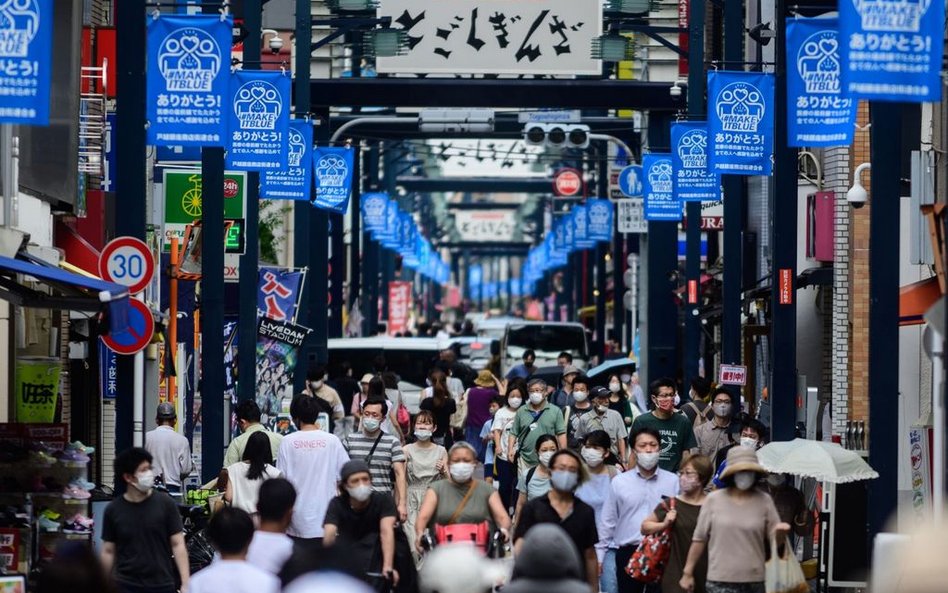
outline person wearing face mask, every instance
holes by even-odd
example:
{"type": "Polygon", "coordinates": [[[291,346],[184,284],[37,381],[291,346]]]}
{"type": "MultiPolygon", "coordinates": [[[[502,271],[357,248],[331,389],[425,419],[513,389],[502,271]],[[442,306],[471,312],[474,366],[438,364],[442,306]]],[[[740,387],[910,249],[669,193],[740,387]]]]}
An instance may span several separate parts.
{"type": "Polygon", "coordinates": [[[327,430],[332,433],[335,423],[344,419],[345,415],[345,410],[341,399],[337,391],[326,383],[327,373],[326,368],[321,365],[317,365],[310,368],[307,374],[306,388],[301,393],[311,396],[317,397],[329,404],[332,410],[332,417],[333,425],[327,430]]]}
{"type": "Polygon", "coordinates": [[[658,585],[647,585],[632,579],[625,570],[629,560],[643,539],[641,528],[643,522],[664,497],[675,497],[679,491],[679,480],[676,475],[659,467],[661,436],[654,428],[644,426],[634,429],[630,439],[635,455],[635,467],[617,476],[611,481],[609,495],[603,508],[602,528],[599,533],[601,541],[607,542],[615,557],[615,569],[618,593],[659,593],[658,585]]]}
{"type": "Polygon", "coordinates": [[[527,383],[528,404],[520,407],[515,416],[508,444],[508,450],[519,451],[518,473],[521,477],[531,468],[536,466],[539,462],[536,451],[537,440],[545,435],[554,436],[556,441],[555,449],[566,448],[566,426],[564,417],[560,410],[548,402],[546,396],[548,387],[544,379],[534,378],[527,383]]]}
{"type": "MultiPolygon", "coordinates": [[[[437,427],[433,413],[421,410],[414,420],[414,442],[405,446],[403,450],[406,461],[407,489],[407,520],[403,522],[403,527],[408,538],[414,547],[414,525],[428,488],[433,482],[446,477],[447,467],[447,451],[443,446],[435,444],[432,439],[437,427]]],[[[419,552],[413,549],[417,559],[419,552]]]]}
{"type": "Polygon", "coordinates": [[[649,387],[655,409],[636,418],[632,426],[633,433],[639,428],[648,427],[657,431],[660,435],[661,453],[659,466],[664,470],[671,472],[677,472],[682,455],[686,452],[696,448],[696,444],[692,424],[685,415],[675,411],[676,386],[673,380],[666,378],[661,378],[652,382],[649,387]]]}
{"type": "Polygon", "coordinates": [[[644,390],[640,384],[638,372],[632,372],[634,373],[621,375],[620,378],[623,384],[627,385],[631,395],[631,399],[642,413],[648,410],[648,401],[645,395],[644,390]]]}
{"type": "Polygon", "coordinates": [[[343,445],[352,460],[363,460],[371,469],[373,486],[377,491],[393,494],[396,502],[400,521],[407,520],[407,505],[405,463],[405,457],[398,437],[384,433],[381,429],[381,423],[385,417],[386,401],[371,398],[362,405],[361,432],[353,432],[343,441],[343,445]]]}
{"type": "MultiPolygon", "coordinates": [[[[341,493],[330,501],[323,525],[324,534],[323,545],[329,548],[337,543],[346,546],[347,554],[352,556],[357,566],[365,567],[367,573],[382,574],[393,587],[398,585],[399,574],[395,569],[395,527],[397,512],[391,495],[374,489],[369,466],[362,460],[352,460],[345,464],[340,471],[339,489],[341,493]]],[[[376,579],[372,577],[366,577],[367,581],[374,584],[376,579]]]]}
{"type": "Polygon", "coordinates": [[[106,507],[103,520],[101,559],[105,572],[112,575],[119,593],[138,593],[143,592],[172,593],[176,591],[174,569],[175,565],[180,576],[182,592],[187,588],[190,574],[187,548],[185,543],[181,518],[176,505],[170,496],[153,491],[155,475],[152,469],[152,457],[146,449],[135,447],[122,452],[116,456],[114,463],[115,474],[127,488],[124,494],[113,499],[106,507]]]}
{"type": "Polygon", "coordinates": [[[727,457],[731,449],[737,447],[744,447],[754,451],[766,444],[767,430],[761,422],[742,412],[734,424],[734,432],[731,436],[732,443],[726,447],[719,450],[714,460],[717,469],[712,480],[713,486],[718,489],[725,487],[723,482],[720,478],[727,466],[727,457]]]}
{"type": "Polygon", "coordinates": [[[780,519],[774,504],[769,496],[755,487],[757,481],[768,473],[758,462],[756,451],[749,447],[737,446],[728,451],[727,468],[721,476],[726,488],[712,492],[707,498],[701,510],[680,582],[681,589],[690,593],[695,591],[695,570],[700,559],[707,550],[708,562],[706,589],[707,593],[764,593],[766,546],[774,535],[779,545],[783,543],[791,527],[780,519]]]}
{"type": "MultiPolygon", "coordinates": [[[[706,498],[705,488],[712,475],[713,467],[710,459],[702,455],[693,455],[685,458],[681,466],[679,477],[680,494],[673,499],[674,503],[663,501],[642,524],[642,532],[646,535],[655,534],[671,527],[671,552],[662,577],[661,587],[662,593],[684,593],[679,584],[702,506],[706,498]]],[[[707,554],[705,553],[699,560],[694,569],[695,593],[704,593],[707,568],[707,554]]]]}
{"type": "Polygon", "coordinates": [[[575,496],[576,489],[587,481],[587,474],[581,458],[573,450],[565,449],[554,453],[550,460],[551,480],[552,489],[544,495],[528,502],[523,508],[516,526],[513,539],[515,552],[519,555],[522,551],[525,537],[534,526],[541,524],[552,524],[557,525],[564,530],[579,552],[583,560],[583,576],[589,584],[591,593],[599,593],[598,562],[595,546],[599,540],[593,508],[575,496]]]}
{"type": "Polygon", "coordinates": [[[610,394],[609,399],[609,407],[620,414],[627,429],[631,426],[635,418],[642,413],[635,402],[631,400],[631,395],[628,389],[622,381],[619,374],[611,374],[608,379],[607,388],[610,394]]]}
{"type": "MultiPolygon", "coordinates": [[[[576,497],[593,507],[598,532],[602,532],[603,507],[609,494],[611,481],[619,472],[615,465],[604,463],[610,455],[611,440],[605,431],[597,430],[586,435],[580,454],[584,461],[589,477],[576,491],[576,497]]],[[[609,543],[601,537],[596,546],[597,559],[602,567],[599,579],[599,590],[605,593],[617,593],[614,551],[609,550],[609,543]]]]}
{"type": "Polygon", "coordinates": [[[565,407],[563,412],[567,429],[566,438],[568,447],[574,450],[578,450],[582,435],[577,435],[576,433],[583,416],[595,409],[590,397],[590,391],[589,380],[583,375],[576,375],[572,381],[572,392],[570,396],[572,403],[565,407]]]}
{"type": "Polygon", "coordinates": [[[713,412],[712,421],[702,423],[695,428],[695,437],[700,454],[714,460],[718,452],[732,443],[731,434],[733,430],[732,421],[732,414],[733,408],[731,396],[727,389],[719,387],[712,391],[710,408],[713,412]]]}
{"type": "Polygon", "coordinates": [[[452,446],[448,454],[448,479],[438,481],[431,484],[427,491],[415,524],[415,541],[418,549],[423,549],[423,537],[429,527],[433,527],[436,541],[440,544],[450,540],[459,541],[472,541],[484,551],[488,547],[491,528],[499,530],[505,540],[509,539],[510,518],[503,506],[499,494],[489,485],[482,481],[473,479],[477,462],[476,451],[470,444],[461,441],[452,446]]]}
{"type": "Polygon", "coordinates": [[[575,434],[576,438],[581,439],[587,434],[596,430],[603,430],[609,435],[612,444],[610,450],[617,460],[627,460],[626,449],[626,441],[628,434],[625,424],[620,414],[609,407],[610,392],[604,387],[596,387],[592,389],[593,411],[587,413],[580,417],[577,429],[575,434]]]}
{"type": "Polygon", "coordinates": [[[536,451],[539,462],[537,466],[531,468],[521,475],[517,485],[518,496],[514,516],[514,523],[516,523],[522,509],[528,501],[545,495],[551,487],[550,461],[553,455],[558,449],[556,439],[550,435],[545,435],[536,440],[536,451]]]}
{"type": "Polygon", "coordinates": [[[522,358],[522,364],[514,365],[508,372],[505,378],[509,380],[517,378],[526,379],[536,370],[535,363],[536,356],[534,350],[528,349],[524,351],[522,358]]]}
{"type": "Polygon", "coordinates": [[[514,493],[517,481],[517,472],[515,462],[516,450],[509,448],[511,441],[511,430],[517,411],[522,405],[524,396],[527,392],[526,384],[518,379],[508,383],[504,404],[494,416],[491,428],[491,434],[494,445],[495,457],[494,462],[497,486],[505,509],[512,510],[514,503],[514,493]]]}
{"type": "Polygon", "coordinates": [[[559,389],[555,391],[551,398],[551,402],[558,407],[565,409],[575,402],[572,395],[574,387],[574,382],[576,378],[582,376],[582,374],[579,368],[571,365],[564,367],[561,379],[561,385],[559,389]]]}

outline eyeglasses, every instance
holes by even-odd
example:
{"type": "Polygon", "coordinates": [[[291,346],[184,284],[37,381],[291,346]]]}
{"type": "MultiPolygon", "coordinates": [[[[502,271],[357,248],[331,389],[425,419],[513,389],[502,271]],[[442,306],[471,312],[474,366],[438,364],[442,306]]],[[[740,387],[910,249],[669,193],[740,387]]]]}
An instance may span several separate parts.
{"type": "Polygon", "coordinates": [[[669,399],[674,397],[674,393],[660,393],[654,396],[657,399],[669,399]]]}

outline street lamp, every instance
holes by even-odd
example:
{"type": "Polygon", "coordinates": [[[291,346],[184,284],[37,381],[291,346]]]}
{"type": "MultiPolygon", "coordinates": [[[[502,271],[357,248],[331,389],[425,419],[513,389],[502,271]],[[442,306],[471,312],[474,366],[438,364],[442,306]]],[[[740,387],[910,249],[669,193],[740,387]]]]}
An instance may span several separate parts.
{"type": "Polygon", "coordinates": [[[406,54],[408,50],[408,35],[404,30],[388,28],[380,28],[367,31],[364,46],[364,50],[367,55],[378,57],[392,57],[406,54]]]}
{"type": "Polygon", "coordinates": [[[846,198],[848,203],[854,208],[860,208],[864,206],[868,200],[868,193],[864,186],[861,184],[860,177],[863,171],[871,168],[871,163],[867,162],[857,166],[854,172],[853,186],[847,192],[846,198]]]}
{"type": "Polygon", "coordinates": [[[632,39],[617,33],[610,33],[596,38],[592,41],[592,57],[607,62],[616,62],[634,59],[634,44],[632,39]]]}

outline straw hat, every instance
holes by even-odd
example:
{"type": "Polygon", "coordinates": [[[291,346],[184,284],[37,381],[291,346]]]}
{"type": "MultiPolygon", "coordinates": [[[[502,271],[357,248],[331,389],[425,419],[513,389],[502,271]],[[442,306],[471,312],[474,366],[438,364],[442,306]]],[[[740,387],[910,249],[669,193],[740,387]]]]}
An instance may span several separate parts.
{"type": "Polygon", "coordinates": [[[474,382],[477,386],[487,388],[493,388],[497,386],[490,371],[488,370],[480,370],[474,382]]]}
{"type": "Polygon", "coordinates": [[[752,471],[761,474],[767,474],[768,472],[764,467],[759,464],[757,455],[755,451],[749,448],[738,445],[733,447],[728,451],[727,458],[727,466],[720,476],[722,480],[742,471],[752,471]]]}

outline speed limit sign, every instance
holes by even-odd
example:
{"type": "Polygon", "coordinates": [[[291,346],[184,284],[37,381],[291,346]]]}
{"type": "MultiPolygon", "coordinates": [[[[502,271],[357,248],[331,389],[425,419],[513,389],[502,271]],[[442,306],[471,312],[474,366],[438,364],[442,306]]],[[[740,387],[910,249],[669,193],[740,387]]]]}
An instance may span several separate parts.
{"type": "Polygon", "coordinates": [[[152,254],[146,243],[136,238],[127,236],[114,239],[107,244],[100,255],[98,262],[98,268],[100,277],[108,281],[128,287],[129,293],[134,294],[140,292],[150,283],[155,271],[155,262],[152,254]]]}

